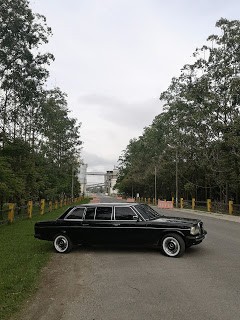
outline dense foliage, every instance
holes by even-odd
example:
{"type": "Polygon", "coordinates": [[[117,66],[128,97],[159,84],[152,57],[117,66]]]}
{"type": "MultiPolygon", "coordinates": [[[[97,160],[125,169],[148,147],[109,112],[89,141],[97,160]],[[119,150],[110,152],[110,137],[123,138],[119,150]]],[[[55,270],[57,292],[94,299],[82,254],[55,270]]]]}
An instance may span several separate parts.
{"type": "Polygon", "coordinates": [[[120,174],[117,185],[120,191],[131,195],[133,190],[133,194],[140,193],[141,196],[154,197],[154,187],[155,169],[157,178],[157,197],[162,198],[169,198],[175,195],[176,181],[176,170],[178,179],[179,196],[188,197],[195,197],[199,200],[209,198],[225,201],[231,198],[239,203],[240,187],[240,116],[239,112],[240,102],[240,22],[236,20],[230,21],[222,18],[215,24],[219,31],[218,35],[211,35],[207,40],[207,44],[196,50],[193,56],[194,62],[183,67],[179,78],[173,78],[167,90],[161,94],[160,100],[164,101],[164,111],[154,119],[152,125],[144,129],[143,135],[136,139],[132,139],[120,158],[119,163],[120,174]]]}
{"type": "Polygon", "coordinates": [[[0,206],[6,201],[19,202],[31,199],[38,199],[42,197],[51,199],[65,195],[71,195],[72,180],[74,184],[74,189],[78,194],[79,186],[76,175],[76,168],[78,164],[80,140],[79,125],[75,119],[70,118],[65,94],[58,88],[50,90],[45,90],[48,74],[47,67],[54,58],[51,53],[42,53],[42,45],[48,43],[48,38],[51,34],[51,29],[47,26],[45,17],[38,14],[34,14],[30,8],[28,0],[0,0],[0,206]]]}

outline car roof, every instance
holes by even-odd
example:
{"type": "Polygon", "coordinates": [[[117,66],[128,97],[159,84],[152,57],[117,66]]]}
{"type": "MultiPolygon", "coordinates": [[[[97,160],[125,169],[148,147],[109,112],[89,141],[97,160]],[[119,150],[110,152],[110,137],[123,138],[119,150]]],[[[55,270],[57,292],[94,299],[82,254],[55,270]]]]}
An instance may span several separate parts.
{"type": "Polygon", "coordinates": [[[127,203],[94,203],[82,204],[74,206],[75,207],[81,207],[96,206],[131,206],[138,205],[138,203],[129,203],[125,202],[127,203]]]}
{"type": "Polygon", "coordinates": [[[95,207],[118,207],[116,206],[125,207],[129,207],[139,205],[139,203],[134,203],[120,202],[122,203],[116,202],[118,203],[94,203],[82,204],[71,206],[57,219],[64,219],[65,216],[71,211],[77,208],[95,207]]]}

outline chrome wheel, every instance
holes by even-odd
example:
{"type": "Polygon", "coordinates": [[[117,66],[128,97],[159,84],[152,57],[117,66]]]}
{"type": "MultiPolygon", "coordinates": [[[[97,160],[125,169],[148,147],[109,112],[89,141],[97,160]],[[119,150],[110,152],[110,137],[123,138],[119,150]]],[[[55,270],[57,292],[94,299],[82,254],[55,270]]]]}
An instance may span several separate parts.
{"type": "Polygon", "coordinates": [[[168,234],[170,235],[166,235],[162,240],[162,249],[165,254],[170,257],[178,257],[182,255],[185,251],[185,243],[181,236],[180,236],[176,234],[168,234]]]}
{"type": "Polygon", "coordinates": [[[71,249],[71,244],[70,240],[67,236],[63,235],[58,235],[54,240],[54,247],[57,252],[61,253],[65,253],[70,251],[71,249]]]}

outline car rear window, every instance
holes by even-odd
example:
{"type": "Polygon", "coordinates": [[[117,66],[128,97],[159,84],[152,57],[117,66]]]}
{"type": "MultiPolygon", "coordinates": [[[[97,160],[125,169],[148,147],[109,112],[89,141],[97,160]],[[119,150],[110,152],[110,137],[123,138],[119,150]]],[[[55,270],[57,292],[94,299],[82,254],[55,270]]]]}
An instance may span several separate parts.
{"type": "Polygon", "coordinates": [[[73,210],[67,217],[67,219],[82,219],[83,217],[83,215],[85,208],[77,208],[73,210]]]}

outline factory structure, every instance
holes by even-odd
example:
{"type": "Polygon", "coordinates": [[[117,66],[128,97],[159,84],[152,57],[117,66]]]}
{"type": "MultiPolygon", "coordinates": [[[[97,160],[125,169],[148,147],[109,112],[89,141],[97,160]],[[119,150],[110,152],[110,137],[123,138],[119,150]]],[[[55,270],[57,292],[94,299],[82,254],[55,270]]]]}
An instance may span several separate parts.
{"type": "Polygon", "coordinates": [[[87,178],[87,164],[81,164],[80,167],[78,178],[79,181],[81,186],[81,195],[85,195],[86,194],[87,178]]]}
{"type": "Polygon", "coordinates": [[[117,194],[118,192],[118,190],[116,189],[114,189],[114,187],[117,181],[118,173],[118,169],[114,169],[111,171],[107,171],[105,175],[104,176],[105,188],[105,192],[109,195],[117,194]]]}
{"type": "Polygon", "coordinates": [[[109,195],[114,195],[118,193],[118,189],[114,189],[117,179],[119,170],[115,168],[111,170],[104,172],[96,172],[88,171],[87,169],[88,165],[86,164],[81,164],[80,167],[79,176],[78,174],[79,181],[81,185],[81,194],[83,195],[87,193],[88,191],[93,192],[102,192],[109,195]],[[87,176],[102,176],[104,180],[103,182],[99,183],[92,184],[88,184],[87,180],[87,176]]]}

